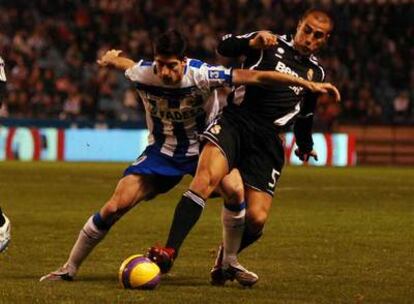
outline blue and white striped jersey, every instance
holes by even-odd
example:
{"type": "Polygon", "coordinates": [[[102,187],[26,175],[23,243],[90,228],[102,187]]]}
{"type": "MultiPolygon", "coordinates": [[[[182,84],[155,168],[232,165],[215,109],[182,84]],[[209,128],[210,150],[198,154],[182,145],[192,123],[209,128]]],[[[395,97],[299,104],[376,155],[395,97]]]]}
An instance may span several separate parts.
{"type": "Polygon", "coordinates": [[[126,70],[125,74],[127,78],[134,82],[145,107],[147,124],[149,131],[148,143],[159,148],[160,152],[171,157],[180,158],[184,157],[195,156],[199,154],[199,143],[198,138],[210,121],[218,114],[220,106],[217,98],[210,98],[215,88],[232,85],[231,69],[220,66],[212,66],[198,60],[188,58],[183,78],[178,85],[165,85],[155,73],[155,62],[141,60],[134,66],[126,70]]]}

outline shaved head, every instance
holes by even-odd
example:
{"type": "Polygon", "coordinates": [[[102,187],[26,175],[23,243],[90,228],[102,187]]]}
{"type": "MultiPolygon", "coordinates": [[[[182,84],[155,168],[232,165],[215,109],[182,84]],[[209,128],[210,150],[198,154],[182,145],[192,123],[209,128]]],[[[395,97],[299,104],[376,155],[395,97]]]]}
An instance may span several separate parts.
{"type": "Polygon", "coordinates": [[[321,23],[328,24],[329,24],[330,29],[330,33],[332,31],[334,23],[332,18],[330,14],[327,12],[321,9],[309,9],[303,14],[300,21],[307,19],[309,17],[313,18],[319,22],[321,23]]]}

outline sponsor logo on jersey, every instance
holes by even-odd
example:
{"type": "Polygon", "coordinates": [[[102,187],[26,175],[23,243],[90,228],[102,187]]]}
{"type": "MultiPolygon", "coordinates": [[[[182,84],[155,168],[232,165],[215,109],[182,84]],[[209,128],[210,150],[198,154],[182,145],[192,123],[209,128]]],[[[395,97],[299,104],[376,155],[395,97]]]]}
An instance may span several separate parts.
{"type": "Polygon", "coordinates": [[[275,70],[276,70],[282,73],[285,73],[293,76],[299,78],[299,75],[289,67],[282,62],[283,61],[278,61],[275,70]]]}
{"type": "MultiPolygon", "coordinates": [[[[288,74],[298,78],[301,78],[294,70],[289,67],[284,63],[282,61],[278,61],[276,65],[275,70],[279,72],[288,74]]],[[[296,95],[298,95],[302,92],[303,88],[298,86],[289,86],[289,88],[293,90],[296,95]]]]}
{"type": "Polygon", "coordinates": [[[285,52],[285,50],[283,48],[279,47],[278,46],[277,51],[279,54],[284,54],[285,52]]]}
{"type": "Polygon", "coordinates": [[[204,101],[202,96],[193,94],[183,97],[179,100],[180,106],[176,108],[172,108],[168,106],[168,99],[163,97],[155,96],[147,93],[147,97],[150,102],[147,105],[151,116],[159,118],[164,121],[181,122],[197,117],[205,113],[203,106],[204,101]]]}
{"type": "Polygon", "coordinates": [[[202,107],[193,108],[179,109],[160,109],[156,107],[152,107],[150,111],[152,116],[158,117],[159,118],[163,120],[165,120],[177,122],[182,122],[192,118],[194,118],[204,113],[204,111],[202,107]]]}

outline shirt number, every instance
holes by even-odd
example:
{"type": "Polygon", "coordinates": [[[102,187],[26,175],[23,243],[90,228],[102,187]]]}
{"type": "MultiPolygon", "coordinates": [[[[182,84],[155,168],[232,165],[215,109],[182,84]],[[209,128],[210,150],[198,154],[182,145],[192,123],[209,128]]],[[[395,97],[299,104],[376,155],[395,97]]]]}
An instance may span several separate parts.
{"type": "Polygon", "coordinates": [[[272,181],[268,183],[268,186],[273,189],[275,187],[278,177],[279,179],[280,173],[280,172],[274,169],[272,169],[271,177],[272,181]]]}

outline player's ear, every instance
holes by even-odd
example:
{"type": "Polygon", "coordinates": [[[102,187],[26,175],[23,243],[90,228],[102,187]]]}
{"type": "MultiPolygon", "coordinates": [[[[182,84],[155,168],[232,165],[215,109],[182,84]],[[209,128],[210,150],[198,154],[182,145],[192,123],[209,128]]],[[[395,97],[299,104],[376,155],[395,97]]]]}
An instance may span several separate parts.
{"type": "Polygon", "coordinates": [[[183,57],[181,60],[181,66],[184,68],[186,66],[187,62],[187,57],[183,57]]]}

